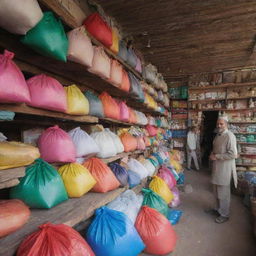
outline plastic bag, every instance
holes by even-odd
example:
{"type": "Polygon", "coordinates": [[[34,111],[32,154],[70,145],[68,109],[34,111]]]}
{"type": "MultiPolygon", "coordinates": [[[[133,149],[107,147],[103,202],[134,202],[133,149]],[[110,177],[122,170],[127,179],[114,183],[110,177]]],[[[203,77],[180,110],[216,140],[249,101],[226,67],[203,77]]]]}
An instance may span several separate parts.
{"type": "Polygon", "coordinates": [[[104,116],[103,106],[101,101],[97,95],[90,91],[85,91],[84,94],[88,100],[89,102],[89,114],[93,116],[97,116],[98,117],[103,118],[104,116]]]}
{"type": "Polygon", "coordinates": [[[57,224],[47,223],[40,226],[38,231],[36,231],[27,237],[25,239],[21,244],[18,249],[17,256],[53,256],[95,256],[95,254],[87,243],[76,230],[64,224],[57,224]]]}
{"type": "Polygon", "coordinates": [[[113,59],[111,59],[111,64],[110,77],[109,82],[113,84],[115,86],[120,87],[122,82],[122,77],[123,73],[122,71],[123,69],[121,64],[117,61],[113,59]]]}
{"type": "Polygon", "coordinates": [[[87,156],[87,157],[96,155],[100,150],[97,144],[91,136],[90,136],[84,131],[79,127],[77,127],[68,132],[68,133],[72,140],[75,146],[76,152],[76,157],[80,157],[87,156]]]}
{"type": "Polygon", "coordinates": [[[124,147],[124,151],[126,152],[130,152],[136,150],[137,146],[137,142],[136,138],[129,133],[127,132],[120,134],[120,138],[124,147]]]}
{"type": "Polygon", "coordinates": [[[63,86],[55,79],[51,77],[42,74],[33,77],[27,80],[27,84],[30,92],[31,97],[31,101],[28,105],[35,107],[51,110],[55,111],[66,112],[67,110],[67,100],[66,93],[63,86]]]}
{"type": "Polygon", "coordinates": [[[161,165],[164,163],[164,159],[161,157],[159,153],[152,153],[153,156],[157,158],[158,163],[161,165]]]}
{"type": "Polygon", "coordinates": [[[99,97],[102,102],[103,106],[104,112],[105,117],[111,118],[116,120],[120,120],[120,109],[117,103],[108,93],[104,92],[99,96],[99,97]]]}
{"type": "Polygon", "coordinates": [[[116,54],[118,53],[119,49],[119,34],[117,28],[113,27],[112,28],[112,44],[110,48],[110,50],[116,54]]]}
{"type": "Polygon", "coordinates": [[[137,256],[144,249],[144,245],[141,239],[132,223],[124,213],[113,210],[106,207],[102,207],[97,209],[95,213],[95,217],[90,226],[87,232],[87,240],[90,245],[97,256],[118,256],[122,255],[129,256],[137,256]]]}
{"type": "Polygon", "coordinates": [[[10,233],[14,232],[19,229],[26,223],[29,218],[30,214],[30,210],[29,209],[22,201],[15,199],[11,200],[0,200],[0,238],[10,234],[10,233]]]}
{"type": "Polygon", "coordinates": [[[41,159],[37,159],[34,164],[26,168],[26,175],[20,179],[20,183],[16,186],[11,188],[10,193],[10,197],[20,199],[26,203],[29,206],[33,208],[50,208],[68,199],[67,193],[65,187],[61,178],[57,171],[50,165],[46,162],[41,159]]]}
{"type": "Polygon", "coordinates": [[[112,33],[111,29],[108,25],[99,14],[100,13],[94,12],[96,13],[93,13],[86,18],[84,22],[84,25],[89,33],[98,40],[102,43],[107,47],[111,47],[113,42],[112,39],[112,33]]]}
{"type": "Polygon", "coordinates": [[[125,41],[121,40],[119,42],[119,50],[118,55],[123,61],[127,61],[128,55],[127,45],[126,45],[125,41]]]}
{"type": "Polygon", "coordinates": [[[133,124],[136,124],[137,122],[137,118],[134,110],[130,108],[129,109],[129,122],[133,124]]]}
{"type": "Polygon", "coordinates": [[[93,187],[92,191],[104,193],[115,189],[119,187],[120,185],[119,181],[118,181],[113,173],[110,169],[104,162],[97,158],[91,158],[83,163],[83,164],[90,172],[97,182],[95,186],[93,187]]]}
{"type": "Polygon", "coordinates": [[[0,54],[0,102],[3,103],[7,102],[8,103],[23,103],[21,102],[29,103],[30,101],[30,94],[24,77],[22,73],[15,63],[12,60],[15,54],[6,50],[5,49],[4,54],[0,54]]]}
{"type": "Polygon", "coordinates": [[[40,155],[38,148],[35,147],[28,144],[26,144],[18,142],[10,141],[12,142],[3,141],[5,142],[0,142],[0,170],[18,167],[28,165],[34,162],[34,160],[38,158],[40,155]]]}
{"type": "Polygon", "coordinates": [[[149,174],[147,170],[140,162],[133,158],[130,158],[127,164],[130,170],[131,170],[137,173],[140,177],[142,179],[146,178],[149,174]]]}
{"type": "Polygon", "coordinates": [[[157,211],[161,213],[165,216],[167,217],[168,215],[169,209],[167,204],[163,198],[156,193],[150,189],[142,188],[142,193],[143,191],[144,196],[143,200],[142,205],[147,205],[148,207],[156,209],[157,211]]]}
{"type": "Polygon", "coordinates": [[[141,101],[142,103],[144,100],[144,95],[141,84],[140,83],[138,79],[130,72],[128,72],[128,74],[130,82],[130,91],[129,91],[132,96],[137,99],[141,101]]]}
{"type": "Polygon", "coordinates": [[[12,121],[13,120],[15,116],[15,112],[9,111],[0,111],[0,120],[12,121]]]}
{"type": "Polygon", "coordinates": [[[24,1],[10,0],[0,0],[0,26],[10,32],[16,34],[24,35],[39,22],[43,18],[43,14],[38,4],[37,0],[28,0],[24,1]]]}
{"type": "Polygon", "coordinates": [[[21,42],[30,47],[35,51],[42,55],[54,58],[58,60],[65,61],[66,63],[66,58],[68,47],[68,41],[62,24],[60,20],[57,20],[54,16],[52,12],[45,12],[42,18],[37,25],[30,30],[28,32],[21,40],[21,42]]]}
{"type": "Polygon", "coordinates": [[[157,175],[158,176],[163,179],[166,183],[168,185],[169,189],[173,189],[176,185],[176,181],[175,178],[171,172],[167,168],[163,166],[163,167],[160,168],[157,175]]]}
{"type": "Polygon", "coordinates": [[[180,216],[181,218],[183,212],[180,210],[176,210],[170,209],[168,215],[168,219],[172,225],[174,225],[178,223],[180,219],[180,216]]]}
{"type": "Polygon", "coordinates": [[[131,84],[130,86],[130,82],[129,77],[127,72],[123,69],[122,74],[122,82],[120,86],[120,89],[124,91],[129,92],[131,84]]]}
{"type": "Polygon", "coordinates": [[[122,101],[119,103],[120,111],[120,119],[125,122],[129,122],[129,109],[126,104],[126,103],[122,101]]]}
{"type": "Polygon", "coordinates": [[[119,137],[108,128],[106,128],[105,131],[108,132],[112,139],[114,143],[116,150],[117,153],[120,153],[124,152],[124,147],[119,137]]]}
{"type": "Polygon", "coordinates": [[[157,255],[164,255],[169,253],[173,251],[175,247],[177,238],[176,234],[167,218],[156,210],[148,207],[149,206],[142,206],[141,210],[138,216],[136,221],[135,226],[142,239],[146,246],[144,251],[147,253],[157,255]]]}
{"type": "Polygon", "coordinates": [[[146,159],[143,163],[144,166],[147,170],[149,174],[149,176],[151,176],[155,173],[156,169],[155,167],[149,159],[146,159]]]}
{"type": "Polygon", "coordinates": [[[56,125],[54,126],[49,128],[44,131],[39,138],[38,143],[39,148],[41,155],[42,158],[46,161],[51,163],[54,162],[75,162],[75,158],[76,154],[75,147],[71,138],[67,133],[56,125]]]}
{"type": "Polygon", "coordinates": [[[122,166],[117,163],[110,163],[109,166],[122,186],[126,186],[128,183],[128,173],[126,169],[122,166]]]}
{"type": "Polygon", "coordinates": [[[129,170],[128,171],[128,179],[129,187],[130,189],[140,184],[141,181],[140,176],[140,175],[133,171],[129,170]]]}
{"type": "Polygon", "coordinates": [[[136,65],[135,70],[139,72],[140,73],[142,73],[142,66],[140,58],[136,56],[136,65]]]}
{"type": "Polygon", "coordinates": [[[178,186],[179,185],[183,185],[184,183],[185,178],[184,173],[179,173],[179,179],[177,181],[178,186]]]}
{"type": "Polygon", "coordinates": [[[149,136],[156,136],[157,134],[157,128],[153,126],[148,124],[146,127],[147,132],[148,130],[149,136]]]}
{"type": "Polygon", "coordinates": [[[137,137],[137,149],[140,150],[145,150],[146,146],[144,141],[143,138],[144,137],[137,137]]]}
{"type": "Polygon", "coordinates": [[[75,85],[73,83],[73,85],[65,87],[64,86],[67,96],[67,100],[68,106],[67,113],[73,115],[87,115],[89,112],[89,103],[87,99],[83,94],[79,88],[75,85]]]}
{"type": "Polygon", "coordinates": [[[153,178],[149,185],[149,188],[153,190],[156,193],[162,197],[166,202],[168,205],[173,199],[173,195],[167,184],[164,181],[164,180],[157,176],[153,176],[153,178]]]}
{"type": "Polygon", "coordinates": [[[77,163],[72,163],[59,167],[58,171],[63,180],[65,187],[69,197],[80,197],[86,193],[93,188],[93,187],[96,183],[96,181],[91,174],[84,166],[77,163]]]}
{"type": "Polygon", "coordinates": [[[129,47],[127,51],[128,51],[127,58],[127,64],[128,64],[133,68],[135,68],[137,63],[137,56],[135,54],[133,49],[131,48],[133,47],[129,47]]]}
{"type": "Polygon", "coordinates": [[[180,205],[180,200],[179,191],[177,187],[173,187],[172,189],[173,197],[174,195],[172,202],[170,203],[170,207],[176,207],[180,205]]]}

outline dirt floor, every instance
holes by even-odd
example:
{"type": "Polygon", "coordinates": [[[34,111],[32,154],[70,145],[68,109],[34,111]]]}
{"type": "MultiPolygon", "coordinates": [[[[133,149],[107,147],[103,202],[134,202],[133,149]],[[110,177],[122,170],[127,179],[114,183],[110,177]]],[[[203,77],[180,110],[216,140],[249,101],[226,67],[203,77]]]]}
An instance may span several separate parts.
{"type": "MultiPolygon", "coordinates": [[[[178,236],[177,246],[174,252],[168,255],[175,256],[256,256],[256,241],[253,235],[252,227],[249,210],[242,205],[242,198],[234,195],[232,195],[231,211],[231,217],[229,221],[222,224],[218,224],[214,222],[214,217],[204,213],[203,209],[210,207],[212,202],[212,196],[210,182],[210,176],[208,172],[204,171],[197,172],[193,171],[186,171],[185,174],[186,180],[186,184],[191,184],[194,192],[188,193],[182,192],[181,195],[182,201],[182,205],[178,208],[184,211],[180,222],[174,226],[178,236]]],[[[144,252],[141,256],[147,256],[144,252]]]]}

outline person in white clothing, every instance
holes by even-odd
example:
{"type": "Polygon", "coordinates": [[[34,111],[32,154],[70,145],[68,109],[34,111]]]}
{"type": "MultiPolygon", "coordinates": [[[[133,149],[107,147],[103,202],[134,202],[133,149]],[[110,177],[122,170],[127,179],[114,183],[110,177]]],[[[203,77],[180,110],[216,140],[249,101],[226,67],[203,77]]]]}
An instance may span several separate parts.
{"type": "Polygon", "coordinates": [[[199,170],[199,165],[198,163],[196,151],[197,147],[197,130],[195,126],[192,126],[189,131],[187,137],[187,166],[188,170],[191,170],[191,164],[192,158],[193,158],[195,166],[197,171],[199,170]]]}

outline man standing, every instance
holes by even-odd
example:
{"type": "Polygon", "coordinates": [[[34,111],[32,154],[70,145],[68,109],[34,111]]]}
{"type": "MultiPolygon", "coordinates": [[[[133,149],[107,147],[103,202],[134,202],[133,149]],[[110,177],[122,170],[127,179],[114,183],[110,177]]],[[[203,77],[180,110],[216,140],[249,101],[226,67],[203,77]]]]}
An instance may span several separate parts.
{"type": "Polygon", "coordinates": [[[237,183],[237,178],[235,160],[237,156],[236,138],[233,133],[228,130],[228,121],[227,117],[218,117],[217,124],[218,132],[213,142],[213,150],[209,159],[213,161],[212,172],[212,179],[211,179],[213,186],[215,201],[215,208],[207,211],[209,213],[219,215],[215,220],[218,224],[223,223],[229,220],[230,208],[230,184],[232,176],[236,187],[237,183]]]}
{"type": "Polygon", "coordinates": [[[196,150],[197,146],[197,140],[196,127],[194,126],[193,125],[188,133],[187,138],[187,166],[188,170],[191,170],[191,162],[192,158],[193,158],[195,166],[197,171],[199,170],[199,165],[198,163],[196,150]]]}

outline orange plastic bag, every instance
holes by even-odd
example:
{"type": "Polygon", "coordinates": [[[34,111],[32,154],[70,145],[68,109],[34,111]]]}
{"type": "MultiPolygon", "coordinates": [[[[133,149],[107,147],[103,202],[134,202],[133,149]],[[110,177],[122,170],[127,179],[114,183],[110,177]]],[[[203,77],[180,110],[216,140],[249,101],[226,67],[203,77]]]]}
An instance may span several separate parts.
{"type": "Polygon", "coordinates": [[[122,75],[122,82],[120,86],[120,89],[124,91],[129,92],[130,88],[130,81],[128,75],[128,74],[123,68],[122,75]]]}
{"type": "Polygon", "coordinates": [[[83,163],[83,164],[90,172],[97,182],[95,186],[93,187],[92,191],[97,192],[104,193],[115,189],[119,187],[120,183],[115,176],[111,170],[104,162],[97,158],[91,158],[83,163]]]}
{"type": "Polygon", "coordinates": [[[129,122],[132,123],[136,124],[137,122],[137,118],[135,113],[133,109],[129,108],[129,122]]]}
{"type": "Polygon", "coordinates": [[[169,253],[173,251],[175,247],[177,239],[176,234],[171,225],[168,219],[162,214],[156,210],[147,206],[142,206],[135,223],[135,226],[146,247],[144,251],[147,253],[155,255],[164,255],[169,253]]]}
{"type": "Polygon", "coordinates": [[[104,114],[106,117],[118,120],[120,120],[120,109],[117,103],[108,93],[104,92],[99,96],[99,97],[103,105],[104,113],[104,114]]]}
{"type": "Polygon", "coordinates": [[[51,223],[47,223],[39,226],[40,230],[37,231],[28,236],[21,244],[18,250],[17,256],[76,256],[95,256],[95,254],[87,243],[77,231],[70,227],[64,224],[55,225],[51,223]]]}
{"type": "Polygon", "coordinates": [[[129,133],[127,132],[124,133],[119,136],[121,140],[124,147],[124,151],[127,152],[133,151],[136,150],[137,146],[137,142],[136,138],[129,133]]]}

